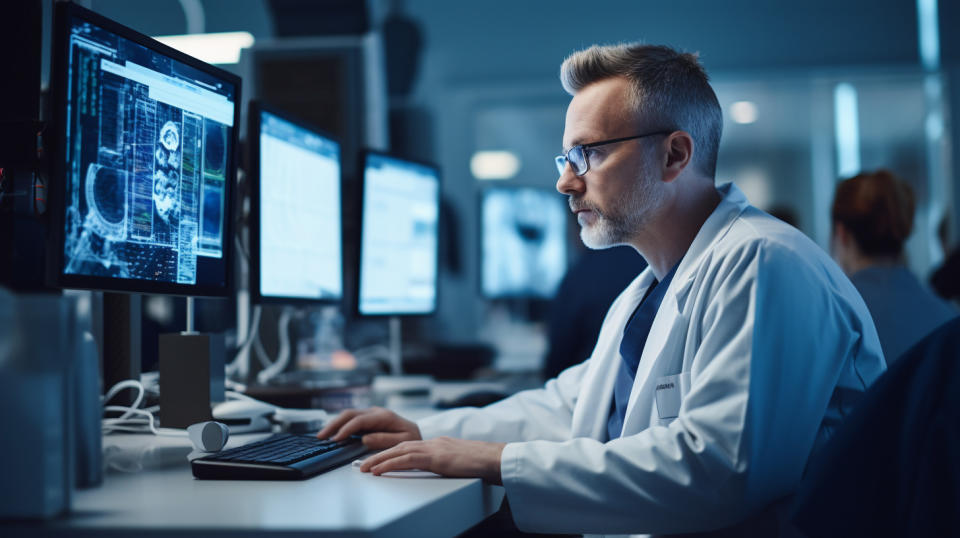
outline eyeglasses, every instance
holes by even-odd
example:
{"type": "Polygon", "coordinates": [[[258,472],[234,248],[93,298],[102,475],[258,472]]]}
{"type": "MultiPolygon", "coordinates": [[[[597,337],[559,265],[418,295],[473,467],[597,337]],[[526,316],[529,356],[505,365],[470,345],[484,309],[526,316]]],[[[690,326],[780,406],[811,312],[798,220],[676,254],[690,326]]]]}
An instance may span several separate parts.
{"type": "Polygon", "coordinates": [[[565,154],[557,155],[555,161],[558,171],[562,175],[568,162],[576,176],[583,176],[590,168],[587,149],[610,144],[657,135],[673,133],[668,129],[654,132],[584,144],[577,145],[569,149],[565,154]]]}

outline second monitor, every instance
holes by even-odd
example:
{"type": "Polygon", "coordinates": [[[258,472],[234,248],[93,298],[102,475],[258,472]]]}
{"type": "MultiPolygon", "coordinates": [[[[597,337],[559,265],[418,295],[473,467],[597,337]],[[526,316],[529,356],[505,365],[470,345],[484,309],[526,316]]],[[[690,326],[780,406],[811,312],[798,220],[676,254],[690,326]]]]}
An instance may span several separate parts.
{"type": "Polygon", "coordinates": [[[261,103],[252,103],[250,112],[251,172],[253,179],[251,193],[251,293],[256,302],[338,302],[343,298],[341,200],[341,151],[339,142],[321,131],[261,103]]]}

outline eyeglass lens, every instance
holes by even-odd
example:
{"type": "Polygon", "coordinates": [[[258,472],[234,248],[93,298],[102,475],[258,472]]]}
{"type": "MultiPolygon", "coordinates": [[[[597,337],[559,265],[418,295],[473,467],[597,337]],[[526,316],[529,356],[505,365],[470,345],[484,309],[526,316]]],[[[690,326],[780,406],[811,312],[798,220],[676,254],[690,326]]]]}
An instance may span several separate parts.
{"type": "Polygon", "coordinates": [[[575,175],[581,175],[586,172],[586,159],[583,147],[578,145],[572,148],[564,155],[558,155],[555,159],[559,174],[563,174],[567,162],[569,162],[575,175]]]}

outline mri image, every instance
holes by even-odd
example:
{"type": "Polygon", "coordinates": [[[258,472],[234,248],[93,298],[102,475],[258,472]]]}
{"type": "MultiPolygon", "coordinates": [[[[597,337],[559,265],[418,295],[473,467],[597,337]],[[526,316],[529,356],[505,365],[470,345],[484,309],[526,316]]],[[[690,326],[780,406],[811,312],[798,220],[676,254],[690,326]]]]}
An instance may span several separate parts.
{"type": "Polygon", "coordinates": [[[484,295],[489,298],[531,298],[548,299],[552,297],[566,270],[566,225],[568,209],[565,197],[542,189],[520,187],[516,188],[491,188],[484,192],[482,210],[482,287],[484,295]]]}
{"type": "Polygon", "coordinates": [[[199,283],[199,266],[204,258],[222,260],[228,143],[233,120],[232,86],[220,84],[210,76],[86,22],[74,21],[70,35],[66,137],[67,178],[65,208],[64,273],[98,277],[148,280],[190,285],[199,283]]]}

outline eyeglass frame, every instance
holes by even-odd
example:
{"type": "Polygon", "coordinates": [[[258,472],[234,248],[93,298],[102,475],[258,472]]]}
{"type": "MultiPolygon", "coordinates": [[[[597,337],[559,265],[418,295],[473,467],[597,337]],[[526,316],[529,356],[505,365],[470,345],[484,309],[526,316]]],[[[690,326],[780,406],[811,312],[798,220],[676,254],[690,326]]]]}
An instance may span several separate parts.
{"type": "Polygon", "coordinates": [[[583,160],[585,167],[583,171],[578,173],[571,164],[571,168],[576,176],[581,177],[589,171],[590,167],[589,157],[585,150],[600,146],[612,144],[656,135],[671,134],[675,130],[662,130],[638,135],[617,138],[584,144],[579,144],[572,147],[567,151],[555,156],[554,160],[558,168],[558,172],[562,175],[568,163],[571,163],[569,155],[575,151],[580,151],[583,155],[583,160]]]}

